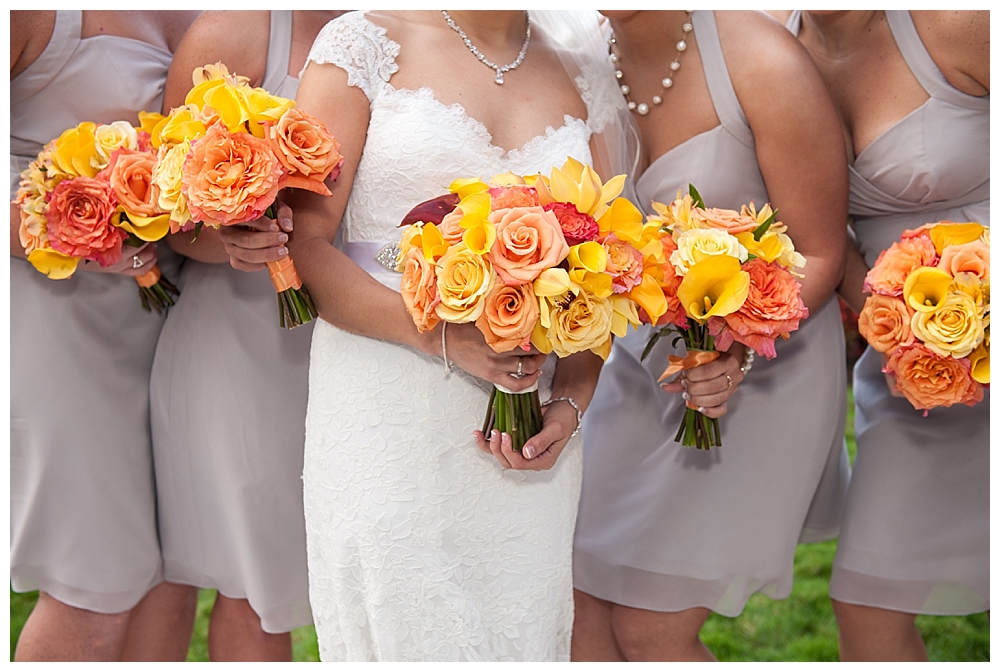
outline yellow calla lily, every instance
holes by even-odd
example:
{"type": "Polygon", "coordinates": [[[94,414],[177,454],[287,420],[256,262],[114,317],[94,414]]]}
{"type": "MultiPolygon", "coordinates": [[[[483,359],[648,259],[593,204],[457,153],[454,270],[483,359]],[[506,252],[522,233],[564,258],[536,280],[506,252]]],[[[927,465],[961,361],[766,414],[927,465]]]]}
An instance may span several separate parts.
{"type": "Polygon", "coordinates": [[[760,258],[769,263],[774,261],[780,258],[785,249],[781,239],[778,234],[769,230],[768,232],[763,235],[760,241],[754,239],[752,232],[746,232],[738,233],[736,237],[741,244],[747,249],[748,253],[760,258]]]}
{"type": "Polygon", "coordinates": [[[453,181],[449,187],[449,191],[458,195],[462,200],[471,195],[476,193],[488,191],[489,187],[487,184],[478,178],[461,178],[453,181]]]}
{"type": "Polygon", "coordinates": [[[618,337],[624,337],[627,333],[630,324],[633,328],[640,326],[641,322],[635,302],[623,295],[614,295],[611,299],[613,309],[611,330],[614,335],[618,337]]]}
{"type": "Polygon", "coordinates": [[[677,295],[688,316],[702,323],[714,316],[722,317],[738,310],[744,303],[748,295],[750,283],[750,275],[741,269],[739,260],[727,255],[708,256],[692,266],[678,288],[677,295]]]}
{"type": "Polygon", "coordinates": [[[410,226],[403,235],[400,247],[402,252],[401,257],[411,248],[416,247],[421,249],[426,260],[433,263],[439,260],[449,248],[449,244],[444,239],[438,227],[431,223],[418,223],[410,226]]]}
{"type": "Polygon", "coordinates": [[[559,268],[550,268],[545,270],[537,277],[533,283],[533,288],[534,292],[537,297],[553,297],[562,295],[569,291],[572,285],[569,274],[565,269],[559,268]]]}
{"type": "Polygon", "coordinates": [[[199,82],[196,82],[192,89],[188,92],[185,98],[185,106],[193,105],[200,110],[206,106],[206,97],[208,93],[217,88],[224,86],[226,83],[224,78],[217,78],[205,79],[199,82]]]}
{"type": "Polygon", "coordinates": [[[295,102],[289,99],[273,95],[260,87],[251,89],[245,89],[243,93],[248,119],[248,126],[252,135],[259,138],[264,138],[266,134],[263,124],[277,122],[289,110],[295,106],[295,102]]]}
{"type": "Polygon", "coordinates": [[[490,181],[492,185],[505,187],[516,186],[524,186],[526,182],[525,178],[509,171],[502,173],[494,176],[490,181]]]}
{"type": "Polygon", "coordinates": [[[969,356],[971,367],[971,374],[974,380],[987,386],[990,382],[990,367],[989,344],[988,333],[986,339],[969,356]]]}
{"type": "Polygon", "coordinates": [[[205,107],[210,107],[230,132],[237,132],[243,130],[243,124],[250,119],[246,97],[243,91],[236,87],[224,84],[207,90],[204,97],[205,107]]]}
{"type": "Polygon", "coordinates": [[[65,279],[73,275],[80,260],[58,252],[49,248],[37,248],[28,255],[27,260],[40,272],[55,280],[65,279]]]}
{"type": "Polygon", "coordinates": [[[196,108],[186,106],[172,110],[170,114],[159,121],[155,126],[151,134],[152,145],[157,148],[164,144],[173,145],[203,137],[207,131],[206,125],[200,118],[196,108]]]}
{"type": "Polygon", "coordinates": [[[959,223],[949,222],[941,222],[929,229],[929,235],[935,246],[936,251],[940,255],[946,246],[958,245],[974,241],[982,235],[986,227],[974,222],[959,223]]]}
{"type": "Polygon", "coordinates": [[[543,354],[548,354],[552,352],[553,348],[551,341],[548,336],[548,327],[550,323],[550,318],[547,310],[541,310],[539,321],[535,323],[531,336],[531,344],[543,354]]]}
{"type": "Polygon", "coordinates": [[[491,198],[488,191],[475,191],[462,199],[456,207],[462,212],[463,216],[458,225],[467,230],[463,235],[463,241],[476,254],[483,255],[491,249],[496,239],[495,225],[488,219],[491,211],[491,198]]]}
{"type": "Polygon", "coordinates": [[[587,241],[571,247],[569,251],[568,260],[571,269],[580,268],[593,273],[602,273],[606,270],[607,264],[607,252],[601,244],[594,241],[587,241]]]}
{"type": "Polygon", "coordinates": [[[613,280],[610,275],[602,272],[597,273],[588,271],[583,268],[574,268],[569,271],[569,276],[573,283],[588,292],[600,298],[606,298],[611,296],[614,292],[613,285],[613,280]]]}
{"type": "Polygon", "coordinates": [[[132,234],[144,241],[151,242],[161,240],[170,230],[170,213],[165,213],[150,217],[146,217],[128,214],[119,206],[111,220],[112,225],[132,234]]]}
{"type": "Polygon", "coordinates": [[[644,272],[639,284],[634,287],[625,295],[641,307],[650,317],[654,325],[667,310],[668,305],[662,289],[652,274],[644,272]]]}
{"type": "Polygon", "coordinates": [[[163,114],[156,112],[139,111],[138,115],[138,119],[140,123],[138,130],[152,134],[153,130],[158,124],[162,120],[165,118],[163,114]]]}
{"type": "Polygon", "coordinates": [[[491,250],[496,239],[496,229],[492,222],[486,219],[481,219],[479,223],[467,229],[463,235],[462,239],[466,246],[476,254],[480,255],[484,255],[491,250]]]}
{"type": "Polygon", "coordinates": [[[97,149],[96,136],[96,124],[92,122],[82,122],[75,127],[68,129],[61,134],[54,144],[52,151],[52,159],[56,167],[66,175],[93,177],[99,172],[100,156],[97,149]]]}
{"type": "Polygon", "coordinates": [[[619,238],[635,245],[639,242],[643,234],[643,214],[631,202],[624,198],[616,198],[598,220],[599,229],[602,236],[613,233],[619,238]]]}
{"type": "Polygon", "coordinates": [[[933,267],[919,267],[910,273],[904,284],[903,297],[906,303],[917,312],[933,312],[942,305],[946,298],[953,279],[951,275],[940,269],[933,267]]]}

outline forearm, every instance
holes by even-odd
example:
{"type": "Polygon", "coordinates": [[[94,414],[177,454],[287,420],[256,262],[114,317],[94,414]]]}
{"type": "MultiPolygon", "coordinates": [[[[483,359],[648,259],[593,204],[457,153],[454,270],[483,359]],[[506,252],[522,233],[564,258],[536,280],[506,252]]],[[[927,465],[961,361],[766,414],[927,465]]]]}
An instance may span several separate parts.
{"type": "Polygon", "coordinates": [[[558,360],[552,386],[552,398],[565,397],[573,398],[582,413],[587,409],[593,397],[603,363],[602,359],[597,355],[589,351],[584,351],[558,360]]]}
{"type": "Polygon", "coordinates": [[[184,256],[203,263],[216,264],[228,264],[230,260],[220,239],[218,231],[210,227],[203,227],[196,238],[194,231],[180,232],[168,235],[165,239],[169,247],[174,251],[184,256]]]}
{"type": "Polygon", "coordinates": [[[20,219],[20,209],[18,205],[11,203],[10,208],[10,256],[25,259],[26,257],[25,251],[21,244],[19,235],[20,219]]]}
{"type": "Polygon", "coordinates": [[[811,256],[805,253],[806,263],[805,268],[796,270],[805,276],[800,279],[802,286],[801,297],[812,315],[818,311],[836,290],[843,273],[843,257],[838,254],[835,259],[828,255],[818,256],[811,256]]]}
{"type": "Polygon", "coordinates": [[[843,298],[854,311],[860,313],[867,298],[863,291],[864,281],[869,269],[863,255],[853,242],[848,243],[843,277],[837,289],[838,294],[843,298]]]}

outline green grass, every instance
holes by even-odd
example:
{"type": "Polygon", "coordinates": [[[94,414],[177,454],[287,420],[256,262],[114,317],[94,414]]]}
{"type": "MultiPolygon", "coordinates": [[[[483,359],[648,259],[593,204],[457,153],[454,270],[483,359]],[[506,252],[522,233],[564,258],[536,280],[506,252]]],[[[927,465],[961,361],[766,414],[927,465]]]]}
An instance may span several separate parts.
{"type": "MultiPolygon", "coordinates": [[[[785,600],[775,601],[760,595],[752,596],[740,618],[732,619],[713,614],[706,623],[702,633],[705,642],[721,661],[836,661],[838,657],[836,625],[827,592],[836,541],[798,546],[795,559],[795,581],[792,595],[785,600]]],[[[989,615],[985,613],[962,617],[920,616],[917,621],[932,661],[989,661],[989,615]]],[[[204,590],[200,592],[196,623],[188,658],[192,661],[207,661],[207,625],[215,591],[204,590]]],[[[37,593],[17,594],[11,592],[11,660],[19,633],[37,598],[37,593]]],[[[293,631],[293,656],[296,661],[318,661],[318,650],[314,628],[310,626],[293,631]]],[[[853,464],[855,449],[853,431],[853,401],[850,402],[847,428],[848,450],[853,464]]]]}

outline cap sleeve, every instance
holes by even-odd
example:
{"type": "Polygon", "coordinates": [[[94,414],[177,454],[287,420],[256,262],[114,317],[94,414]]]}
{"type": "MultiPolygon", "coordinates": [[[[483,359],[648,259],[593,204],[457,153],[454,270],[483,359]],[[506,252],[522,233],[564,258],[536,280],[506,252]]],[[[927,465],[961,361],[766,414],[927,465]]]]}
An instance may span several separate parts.
{"type": "Polygon", "coordinates": [[[320,32],[311,48],[307,62],[336,65],[347,73],[349,85],[359,87],[371,101],[378,97],[387,85],[392,74],[399,70],[395,60],[399,52],[399,44],[389,39],[384,28],[376,25],[367,19],[363,12],[349,12],[329,22],[320,32]]]}

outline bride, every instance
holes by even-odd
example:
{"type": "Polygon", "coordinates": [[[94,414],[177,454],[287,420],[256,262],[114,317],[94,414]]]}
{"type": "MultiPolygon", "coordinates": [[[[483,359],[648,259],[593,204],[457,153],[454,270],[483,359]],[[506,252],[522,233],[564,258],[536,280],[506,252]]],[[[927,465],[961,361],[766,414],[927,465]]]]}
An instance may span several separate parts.
{"type": "Polygon", "coordinates": [[[312,341],[304,477],[311,602],[323,660],[568,660],[573,615],[571,553],[582,467],[577,411],[569,401],[547,405],[541,433],[531,440],[533,460],[512,451],[509,436],[483,437],[475,432],[494,382],[519,392],[538,381],[543,398],[569,398],[584,412],[595,387],[602,361],[588,351],[556,362],[536,352],[495,354],[472,323],[418,334],[398,292],[401,275],[380,265],[374,256],[386,243],[399,242],[399,221],[415,203],[443,194],[454,178],[547,172],[570,156],[591,164],[598,139],[595,110],[608,74],[572,79],[549,36],[523,11],[350,12],[326,25],[314,44],[297,93],[298,106],[321,119],[341,142],[345,162],[330,199],[297,192],[291,201],[296,227],[288,248],[321,314],[312,341]]]}

